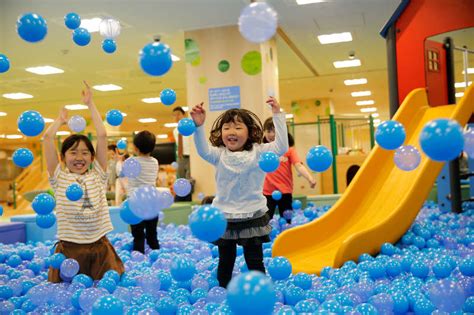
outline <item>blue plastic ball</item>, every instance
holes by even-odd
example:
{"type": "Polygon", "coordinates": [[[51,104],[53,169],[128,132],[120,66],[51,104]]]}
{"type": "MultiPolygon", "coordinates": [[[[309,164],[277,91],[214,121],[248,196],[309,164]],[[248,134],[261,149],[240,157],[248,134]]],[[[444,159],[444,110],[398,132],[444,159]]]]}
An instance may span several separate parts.
{"type": "Polygon", "coordinates": [[[3,206],[0,205],[0,216],[4,215],[3,214],[3,210],[4,212],[3,206]]]}
{"type": "Polygon", "coordinates": [[[142,219],[134,214],[130,209],[128,200],[126,200],[122,203],[120,211],[120,216],[123,221],[128,224],[133,225],[140,223],[143,219],[142,219]]]}
{"type": "Polygon", "coordinates": [[[333,157],[330,151],[327,147],[320,145],[311,148],[308,152],[306,156],[306,160],[308,167],[312,170],[316,172],[322,172],[327,170],[331,166],[333,161],[333,157]]]}
{"type": "Polygon", "coordinates": [[[173,298],[169,297],[164,297],[160,299],[157,301],[155,308],[159,313],[159,314],[168,315],[172,315],[176,314],[177,309],[177,305],[173,298]]]}
{"type": "Polygon", "coordinates": [[[426,278],[429,272],[429,267],[423,261],[419,261],[419,260],[413,262],[410,268],[410,272],[416,277],[421,278],[426,278]]]}
{"type": "Polygon", "coordinates": [[[44,215],[37,215],[36,218],[36,224],[41,228],[46,229],[51,227],[55,224],[56,220],[56,217],[53,212],[48,214],[44,215]]]}
{"type": "Polygon", "coordinates": [[[292,201],[292,207],[294,210],[298,210],[302,208],[302,202],[299,200],[296,199],[292,201]]]}
{"type": "Polygon", "coordinates": [[[44,39],[47,34],[47,24],[43,17],[37,14],[33,13],[27,13],[18,18],[16,25],[18,34],[25,41],[33,43],[38,42],[44,39]]]}
{"type": "Polygon", "coordinates": [[[78,263],[75,259],[69,258],[63,261],[60,266],[60,273],[68,278],[73,278],[79,271],[80,267],[78,263]]]}
{"type": "Polygon", "coordinates": [[[190,194],[192,187],[190,181],[184,178],[178,178],[173,185],[173,189],[177,196],[184,197],[190,194]]]}
{"type": "Polygon", "coordinates": [[[305,291],[301,288],[294,285],[288,285],[284,290],[284,298],[285,304],[294,306],[295,305],[299,302],[305,299],[305,291]]]}
{"type": "Polygon", "coordinates": [[[176,92],[172,89],[171,89],[168,88],[161,91],[160,96],[161,102],[165,105],[169,106],[175,103],[176,99],[176,92]]]}
{"type": "Polygon", "coordinates": [[[79,15],[76,13],[72,12],[67,14],[66,14],[64,18],[66,27],[72,30],[73,30],[79,27],[81,23],[81,19],[79,15]]]}
{"type": "Polygon", "coordinates": [[[267,173],[273,172],[277,170],[280,164],[280,162],[279,158],[277,154],[273,152],[265,152],[261,154],[258,162],[260,169],[267,173]]]}
{"type": "Polygon", "coordinates": [[[84,28],[78,27],[80,28],[75,29],[72,34],[73,36],[73,41],[79,46],[85,46],[89,44],[91,40],[91,36],[88,30],[84,28]]]}
{"type": "Polygon", "coordinates": [[[98,283],[97,287],[106,289],[109,293],[113,293],[117,287],[117,284],[114,279],[110,278],[108,278],[104,276],[98,283]]]}
{"type": "Polygon", "coordinates": [[[193,134],[196,128],[196,126],[193,120],[189,118],[182,118],[178,123],[178,124],[177,128],[179,133],[184,136],[189,136],[193,134]]]}
{"type": "Polygon", "coordinates": [[[29,137],[33,137],[39,135],[43,131],[45,124],[44,120],[42,116],[38,111],[29,110],[24,112],[18,117],[17,124],[20,131],[25,135],[29,137]]]}
{"type": "Polygon", "coordinates": [[[294,284],[299,287],[305,290],[307,290],[311,288],[312,286],[312,279],[308,274],[304,273],[299,273],[294,277],[293,282],[294,284]]]}
{"type": "Polygon", "coordinates": [[[272,279],[277,280],[283,280],[287,279],[290,275],[292,271],[292,267],[290,261],[285,257],[280,257],[274,257],[269,263],[267,268],[268,272],[272,278],[272,279]]]}
{"type": "Polygon", "coordinates": [[[122,150],[126,149],[127,145],[127,140],[125,139],[121,139],[119,140],[118,140],[116,144],[118,149],[122,150]]]}
{"type": "Polygon", "coordinates": [[[111,39],[104,39],[102,42],[102,47],[103,51],[109,54],[111,54],[115,52],[117,48],[117,44],[116,44],[115,40],[111,39]]]}
{"type": "Polygon", "coordinates": [[[200,207],[191,213],[189,217],[189,225],[192,232],[195,237],[199,239],[204,241],[211,242],[215,241],[221,237],[224,233],[226,229],[227,225],[227,221],[223,212],[217,208],[210,206],[206,205],[200,207]]]}
{"type": "Polygon", "coordinates": [[[435,161],[445,162],[450,161],[460,156],[464,146],[463,132],[461,127],[458,122],[448,119],[438,119],[428,122],[423,128],[419,140],[423,152],[431,159],[435,161]]]}
{"type": "Polygon", "coordinates": [[[469,296],[465,301],[463,305],[463,312],[468,313],[474,313],[474,296],[469,296]]]}
{"type": "Polygon", "coordinates": [[[33,162],[34,156],[33,158],[33,153],[28,149],[24,148],[20,148],[20,149],[15,150],[12,156],[13,163],[17,166],[23,168],[25,168],[29,166],[33,162]]]}
{"type": "Polygon", "coordinates": [[[114,280],[114,282],[118,284],[120,281],[120,274],[116,271],[111,269],[104,273],[103,278],[109,278],[113,280],[114,280]]]}
{"type": "Polygon", "coordinates": [[[66,192],[66,197],[71,201],[77,201],[81,199],[83,195],[83,191],[82,187],[78,184],[77,183],[73,183],[67,187],[66,192]]]}
{"type": "Polygon", "coordinates": [[[396,149],[402,145],[406,137],[406,133],[404,127],[401,123],[392,120],[388,120],[381,123],[377,128],[375,135],[375,139],[378,145],[384,149],[388,150],[392,150],[396,149]]]}
{"type": "Polygon", "coordinates": [[[22,260],[20,256],[15,254],[13,255],[12,255],[6,260],[6,264],[11,267],[15,268],[19,266],[21,264],[22,260]]]}
{"type": "Polygon", "coordinates": [[[7,56],[3,54],[0,54],[0,73],[4,73],[8,71],[10,67],[10,62],[7,56]]]}
{"type": "Polygon", "coordinates": [[[134,215],[145,220],[149,220],[158,217],[160,210],[162,210],[162,203],[160,198],[160,194],[154,185],[149,185],[145,186],[140,186],[130,194],[129,201],[129,206],[134,215]]]}
{"type": "Polygon", "coordinates": [[[228,286],[227,303],[234,314],[271,314],[275,303],[276,303],[276,295],[275,290],[270,279],[268,278],[262,273],[255,271],[249,271],[251,272],[243,273],[232,279],[228,286]]]}
{"type": "Polygon", "coordinates": [[[280,200],[282,197],[282,193],[278,190],[274,190],[272,193],[272,198],[276,201],[280,200]]]}
{"type": "Polygon", "coordinates": [[[362,303],[356,306],[355,310],[357,313],[358,314],[371,315],[375,315],[379,314],[377,310],[373,305],[366,303],[362,303]]]}
{"type": "MultiPolygon", "coordinates": [[[[106,113],[106,122],[112,126],[119,126],[123,121],[123,116],[121,112],[118,110],[114,109],[109,111],[106,113]]],[[[124,148],[119,148],[122,149],[126,149],[124,148]]],[[[126,148],[126,144],[125,142],[125,146],[126,148]]],[[[122,138],[121,140],[118,141],[122,141],[122,138]]]]}
{"type": "Polygon", "coordinates": [[[55,253],[50,257],[51,259],[51,267],[55,269],[59,269],[60,268],[62,263],[66,260],[66,256],[64,254],[60,253],[55,253]]]}
{"type": "Polygon", "coordinates": [[[169,47],[163,43],[157,42],[146,44],[140,52],[139,57],[139,62],[141,67],[143,71],[149,75],[154,76],[161,76],[167,73],[171,68],[173,64],[171,55],[171,51],[169,47]]]}
{"type": "Polygon", "coordinates": [[[470,277],[473,277],[474,275],[474,257],[472,256],[470,257],[466,257],[459,265],[459,269],[463,275],[470,277]]]}
{"type": "Polygon", "coordinates": [[[435,263],[432,267],[433,272],[438,279],[449,277],[453,269],[449,261],[445,259],[441,259],[435,263]]]}
{"type": "Polygon", "coordinates": [[[116,297],[112,295],[104,295],[106,296],[99,297],[94,303],[92,307],[92,315],[98,315],[119,314],[123,314],[124,310],[124,306],[122,301],[116,297]]]}
{"type": "Polygon", "coordinates": [[[172,261],[170,271],[172,276],[174,280],[179,281],[187,281],[191,279],[193,279],[192,278],[196,272],[195,264],[194,264],[193,260],[190,259],[185,257],[177,257],[172,261]]]}
{"type": "Polygon", "coordinates": [[[31,205],[34,211],[38,214],[43,215],[51,213],[54,209],[56,204],[55,201],[54,197],[47,193],[41,193],[36,196],[33,200],[31,205]]]}
{"type": "Polygon", "coordinates": [[[75,276],[74,275],[72,282],[72,284],[77,283],[83,284],[87,289],[93,285],[93,280],[90,276],[83,274],[79,274],[75,276]]]}

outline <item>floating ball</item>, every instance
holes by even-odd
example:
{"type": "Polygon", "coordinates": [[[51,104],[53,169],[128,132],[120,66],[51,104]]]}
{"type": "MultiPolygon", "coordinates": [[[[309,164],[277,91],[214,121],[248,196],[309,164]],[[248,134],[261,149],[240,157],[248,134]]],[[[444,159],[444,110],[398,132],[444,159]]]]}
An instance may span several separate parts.
{"type": "Polygon", "coordinates": [[[174,104],[176,100],[176,92],[172,89],[171,89],[168,88],[161,91],[160,96],[161,101],[163,104],[168,106],[174,104]]]}
{"type": "Polygon", "coordinates": [[[31,204],[34,211],[38,214],[43,215],[51,213],[54,209],[56,204],[55,201],[54,197],[47,193],[41,193],[36,196],[33,200],[31,204]]]}
{"type": "Polygon", "coordinates": [[[162,207],[160,200],[160,195],[156,187],[152,186],[141,186],[133,191],[130,195],[128,200],[130,209],[134,215],[142,219],[147,220],[158,217],[158,214],[162,207]]]}
{"type": "Polygon", "coordinates": [[[184,136],[189,136],[193,134],[196,128],[196,126],[193,120],[189,118],[182,118],[178,123],[178,124],[177,128],[179,133],[184,136]]]}
{"type": "Polygon", "coordinates": [[[3,210],[4,212],[3,206],[0,205],[0,216],[4,215],[3,214],[3,210]]]}
{"type": "Polygon", "coordinates": [[[54,213],[48,213],[50,214],[42,215],[37,215],[36,218],[36,224],[41,228],[46,229],[51,227],[55,224],[56,220],[54,213]]]}
{"type": "Polygon", "coordinates": [[[171,68],[173,64],[171,55],[171,51],[169,47],[163,43],[157,42],[156,42],[145,45],[139,54],[139,62],[141,67],[143,71],[149,75],[154,76],[161,76],[167,73],[171,68]]]}
{"type": "Polygon", "coordinates": [[[189,225],[192,232],[195,237],[199,239],[204,241],[211,242],[218,240],[224,233],[226,229],[227,225],[227,221],[224,214],[220,209],[210,206],[206,205],[200,207],[192,212],[189,218],[189,225]]]}
{"type": "Polygon", "coordinates": [[[73,41],[79,46],[85,46],[89,44],[91,40],[91,36],[88,30],[84,28],[78,27],[80,28],[75,29],[72,34],[73,36],[73,41]]]}
{"type": "Polygon", "coordinates": [[[137,159],[132,157],[125,160],[122,166],[122,172],[125,177],[130,178],[135,178],[140,175],[141,171],[141,165],[137,159]]]}
{"type": "Polygon", "coordinates": [[[278,24],[278,16],[276,11],[268,4],[264,2],[254,2],[246,6],[241,13],[238,20],[239,30],[243,37],[247,40],[254,43],[261,43],[267,41],[275,35],[278,24]]]}
{"type": "Polygon", "coordinates": [[[75,115],[71,117],[68,122],[68,126],[73,132],[77,132],[78,133],[83,131],[86,127],[86,121],[83,116],[77,115],[75,115]]]}
{"type": "Polygon", "coordinates": [[[81,18],[80,17],[77,13],[72,12],[67,14],[66,14],[64,18],[66,27],[72,30],[76,29],[80,26],[81,22],[81,18]]]}
{"type": "Polygon", "coordinates": [[[276,201],[280,200],[282,197],[282,193],[278,190],[274,190],[272,193],[272,198],[276,201]]]}
{"type": "Polygon", "coordinates": [[[16,25],[18,34],[25,41],[33,43],[38,42],[44,39],[47,34],[47,24],[43,17],[37,14],[33,13],[27,13],[18,18],[16,25]]]}
{"type": "Polygon", "coordinates": [[[118,149],[123,150],[127,148],[127,140],[125,139],[122,139],[118,140],[116,144],[118,149]]]}
{"type": "Polygon", "coordinates": [[[445,162],[450,161],[460,156],[463,149],[464,143],[463,132],[461,127],[458,122],[448,119],[437,119],[429,122],[422,129],[419,140],[423,152],[431,159],[435,161],[445,162]]]}
{"type": "Polygon", "coordinates": [[[17,124],[19,129],[23,134],[27,136],[32,137],[39,135],[43,131],[45,124],[44,120],[40,113],[32,110],[29,110],[22,113],[17,120],[17,124]]]}
{"type": "Polygon", "coordinates": [[[421,161],[421,157],[418,149],[410,145],[404,146],[403,145],[396,149],[394,156],[394,161],[396,166],[400,169],[406,171],[411,171],[417,168],[421,161]]]}
{"type": "Polygon", "coordinates": [[[15,150],[12,156],[13,163],[17,166],[23,168],[25,168],[32,164],[34,158],[32,153],[31,150],[25,148],[21,148],[16,150],[15,150]]]}
{"type": "Polygon", "coordinates": [[[191,184],[188,179],[182,178],[178,178],[173,185],[173,189],[177,196],[183,197],[186,196],[190,194],[192,188],[191,184]]]}
{"type": "Polygon", "coordinates": [[[272,278],[272,279],[277,280],[283,280],[287,279],[290,275],[292,271],[292,267],[290,261],[285,257],[279,256],[281,257],[276,257],[272,258],[267,267],[268,272],[272,278]]]}
{"type": "Polygon", "coordinates": [[[126,223],[132,225],[140,223],[142,220],[142,219],[135,215],[130,209],[128,200],[126,200],[121,204],[120,215],[121,219],[126,223]]]}
{"type": "Polygon", "coordinates": [[[257,271],[252,271],[240,274],[232,279],[228,286],[227,302],[233,313],[238,315],[257,314],[271,314],[276,301],[276,293],[271,280],[262,273],[257,271]]]}
{"type": "Polygon", "coordinates": [[[112,126],[119,126],[123,121],[123,114],[118,110],[114,109],[109,111],[106,113],[106,122],[112,126]]]}
{"type": "Polygon", "coordinates": [[[78,184],[77,183],[73,183],[67,187],[66,190],[66,197],[71,201],[77,201],[81,199],[83,195],[83,191],[82,187],[78,184]]]}
{"type": "Polygon", "coordinates": [[[308,152],[306,156],[306,160],[308,167],[312,170],[316,172],[322,172],[327,170],[331,165],[333,161],[333,157],[329,149],[322,145],[318,145],[311,148],[308,152]]]}
{"type": "Polygon", "coordinates": [[[10,67],[10,62],[7,56],[3,54],[0,54],[0,73],[4,73],[8,71],[10,67]]]}
{"type": "Polygon", "coordinates": [[[80,268],[79,263],[74,259],[70,258],[63,260],[60,266],[60,273],[68,278],[72,278],[78,273],[80,268]]]}
{"type": "Polygon", "coordinates": [[[268,173],[273,172],[277,170],[280,164],[279,156],[276,153],[272,152],[265,152],[260,155],[260,157],[258,163],[261,170],[268,173]]]}
{"type": "Polygon", "coordinates": [[[115,52],[117,48],[117,44],[116,44],[115,40],[111,39],[104,39],[102,42],[102,47],[103,51],[109,54],[111,54],[115,52]]]}
{"type": "Polygon", "coordinates": [[[406,134],[404,126],[400,123],[392,120],[388,120],[381,123],[377,128],[375,135],[375,139],[378,145],[384,149],[389,150],[393,150],[401,146],[405,140],[406,134]]]}

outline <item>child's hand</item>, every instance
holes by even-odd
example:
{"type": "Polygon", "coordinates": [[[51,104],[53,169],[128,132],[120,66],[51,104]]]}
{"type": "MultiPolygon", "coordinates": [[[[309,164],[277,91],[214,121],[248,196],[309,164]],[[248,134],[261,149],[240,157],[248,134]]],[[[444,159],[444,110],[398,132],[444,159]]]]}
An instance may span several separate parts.
{"type": "Polygon", "coordinates": [[[203,107],[203,102],[202,102],[199,104],[194,106],[191,111],[190,114],[194,122],[198,127],[202,125],[204,122],[206,117],[206,113],[204,108],[203,107]]]}
{"type": "Polygon", "coordinates": [[[272,113],[277,114],[275,113],[280,113],[280,105],[276,99],[274,97],[270,96],[266,102],[268,104],[272,107],[272,113]]]}
{"type": "Polygon", "coordinates": [[[66,124],[68,119],[68,110],[64,107],[63,107],[60,112],[58,119],[61,123],[62,124],[66,124]]]}
{"type": "Polygon", "coordinates": [[[310,181],[310,186],[312,189],[315,188],[316,184],[316,180],[312,179],[310,181]]]}
{"type": "Polygon", "coordinates": [[[90,87],[86,81],[83,81],[86,89],[82,90],[82,99],[83,103],[87,105],[88,107],[92,102],[92,92],[90,87]]]}

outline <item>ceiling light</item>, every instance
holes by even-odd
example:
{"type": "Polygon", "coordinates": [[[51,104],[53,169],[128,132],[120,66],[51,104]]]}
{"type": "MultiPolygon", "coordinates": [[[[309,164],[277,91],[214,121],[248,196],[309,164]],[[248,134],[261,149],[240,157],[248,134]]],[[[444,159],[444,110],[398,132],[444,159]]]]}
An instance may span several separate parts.
{"type": "Polygon", "coordinates": [[[19,139],[23,138],[23,136],[19,134],[9,134],[5,136],[8,139],[19,139]]]}
{"type": "Polygon", "coordinates": [[[152,123],[158,121],[154,118],[142,118],[137,120],[141,123],[152,123]]]}
{"type": "Polygon", "coordinates": [[[376,112],[377,108],[376,110],[376,107],[367,107],[365,108],[361,108],[360,111],[364,113],[375,112],[376,112]]]}
{"type": "Polygon", "coordinates": [[[108,92],[106,91],[111,91],[122,90],[122,87],[118,86],[119,85],[109,84],[105,84],[103,85],[97,85],[93,86],[93,88],[99,91],[108,92]]]}
{"type": "Polygon", "coordinates": [[[359,91],[355,92],[352,92],[351,95],[353,97],[358,97],[369,96],[371,95],[371,91],[359,91]]]}
{"type": "Polygon", "coordinates": [[[178,123],[165,123],[164,126],[168,128],[174,128],[178,126],[178,123]]]}
{"type": "Polygon", "coordinates": [[[177,56],[173,54],[171,55],[172,57],[172,61],[175,62],[182,60],[177,56]]]}
{"type": "Polygon", "coordinates": [[[160,97],[154,97],[150,98],[143,98],[142,101],[143,102],[152,104],[150,103],[160,103],[161,101],[160,97]]]}
{"type": "Polygon", "coordinates": [[[370,115],[374,118],[379,117],[379,114],[378,113],[374,113],[370,115]]]}
{"type": "Polygon", "coordinates": [[[375,102],[374,100],[364,100],[360,101],[357,101],[356,104],[358,106],[372,105],[376,103],[375,102]]]}
{"type": "Polygon", "coordinates": [[[348,86],[352,85],[356,85],[367,84],[367,82],[368,82],[366,78],[359,78],[361,79],[356,79],[344,80],[344,84],[348,86]]]}
{"type": "Polygon", "coordinates": [[[181,107],[185,112],[188,111],[189,111],[189,107],[188,106],[184,106],[182,107],[181,107]]]}
{"type": "MultiPolygon", "coordinates": [[[[468,68],[467,71],[468,74],[474,74],[474,68],[468,68]]],[[[465,74],[465,72],[463,69],[462,74],[465,74]]]]}
{"type": "Polygon", "coordinates": [[[47,65],[45,66],[31,67],[24,69],[27,71],[35,74],[42,75],[46,75],[55,74],[64,73],[64,70],[51,66],[47,65]]]}
{"type": "Polygon", "coordinates": [[[375,119],[373,120],[374,124],[380,124],[381,120],[379,119],[375,119]]]}
{"type": "Polygon", "coordinates": [[[319,35],[317,36],[320,43],[324,45],[325,44],[330,44],[344,42],[348,42],[352,41],[352,37],[350,32],[345,32],[341,33],[335,33],[331,34],[319,35]]]}
{"type": "Polygon", "coordinates": [[[296,0],[296,3],[299,5],[303,5],[317,3],[327,2],[327,0],[296,0]]]}
{"type": "Polygon", "coordinates": [[[88,33],[99,32],[100,24],[102,22],[102,18],[96,17],[95,18],[87,19],[81,19],[80,27],[86,29],[90,32],[88,33]]]}
{"type": "Polygon", "coordinates": [[[21,93],[11,93],[3,94],[2,96],[5,98],[17,100],[22,99],[26,99],[33,98],[33,96],[29,94],[23,93],[19,92],[21,93]]]}
{"type": "Polygon", "coordinates": [[[458,98],[463,97],[464,96],[464,92],[457,92],[456,94],[455,92],[455,97],[458,98]]]}
{"type": "Polygon", "coordinates": [[[68,105],[65,105],[65,108],[69,110],[83,110],[88,109],[88,106],[81,104],[72,104],[68,105]]]}
{"type": "Polygon", "coordinates": [[[334,67],[337,68],[341,68],[354,67],[361,66],[361,61],[358,59],[351,59],[353,60],[349,60],[337,61],[333,62],[334,67]]]}
{"type": "Polygon", "coordinates": [[[127,117],[129,115],[123,112],[121,112],[121,113],[123,117],[127,117]]]}
{"type": "Polygon", "coordinates": [[[54,122],[54,119],[48,118],[44,118],[44,122],[46,123],[50,123],[54,122]]]}
{"type": "Polygon", "coordinates": [[[69,131],[57,131],[56,134],[58,136],[67,136],[71,134],[69,131]]]}
{"type": "Polygon", "coordinates": [[[294,118],[294,115],[292,114],[286,114],[285,117],[286,119],[290,119],[294,118]]]}
{"type": "MultiPolygon", "coordinates": [[[[455,84],[455,88],[465,88],[466,86],[466,82],[456,82],[455,84]]],[[[472,84],[472,81],[469,81],[468,84],[468,86],[472,84]]]]}
{"type": "Polygon", "coordinates": [[[5,112],[0,112],[0,117],[7,116],[7,113],[5,112]]]}
{"type": "Polygon", "coordinates": [[[167,139],[168,137],[168,135],[166,134],[159,134],[158,133],[157,138],[162,139],[167,139]]]}

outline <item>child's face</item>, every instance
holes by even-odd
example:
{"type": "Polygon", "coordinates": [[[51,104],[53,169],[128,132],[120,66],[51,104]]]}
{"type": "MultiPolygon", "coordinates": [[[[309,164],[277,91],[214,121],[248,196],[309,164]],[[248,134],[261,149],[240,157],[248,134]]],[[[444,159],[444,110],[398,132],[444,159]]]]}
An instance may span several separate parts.
{"type": "Polygon", "coordinates": [[[223,124],[221,132],[224,145],[231,151],[242,151],[246,142],[248,138],[248,128],[240,119],[236,117],[233,122],[225,123],[223,124]]]}
{"type": "Polygon", "coordinates": [[[93,156],[83,141],[79,141],[78,143],[70,148],[65,152],[64,161],[66,166],[72,173],[79,174],[84,174],[89,168],[93,160],[93,156]]]}
{"type": "Polygon", "coordinates": [[[264,136],[268,142],[273,142],[275,139],[275,130],[273,129],[269,129],[271,130],[265,130],[264,132],[264,136]]]}

